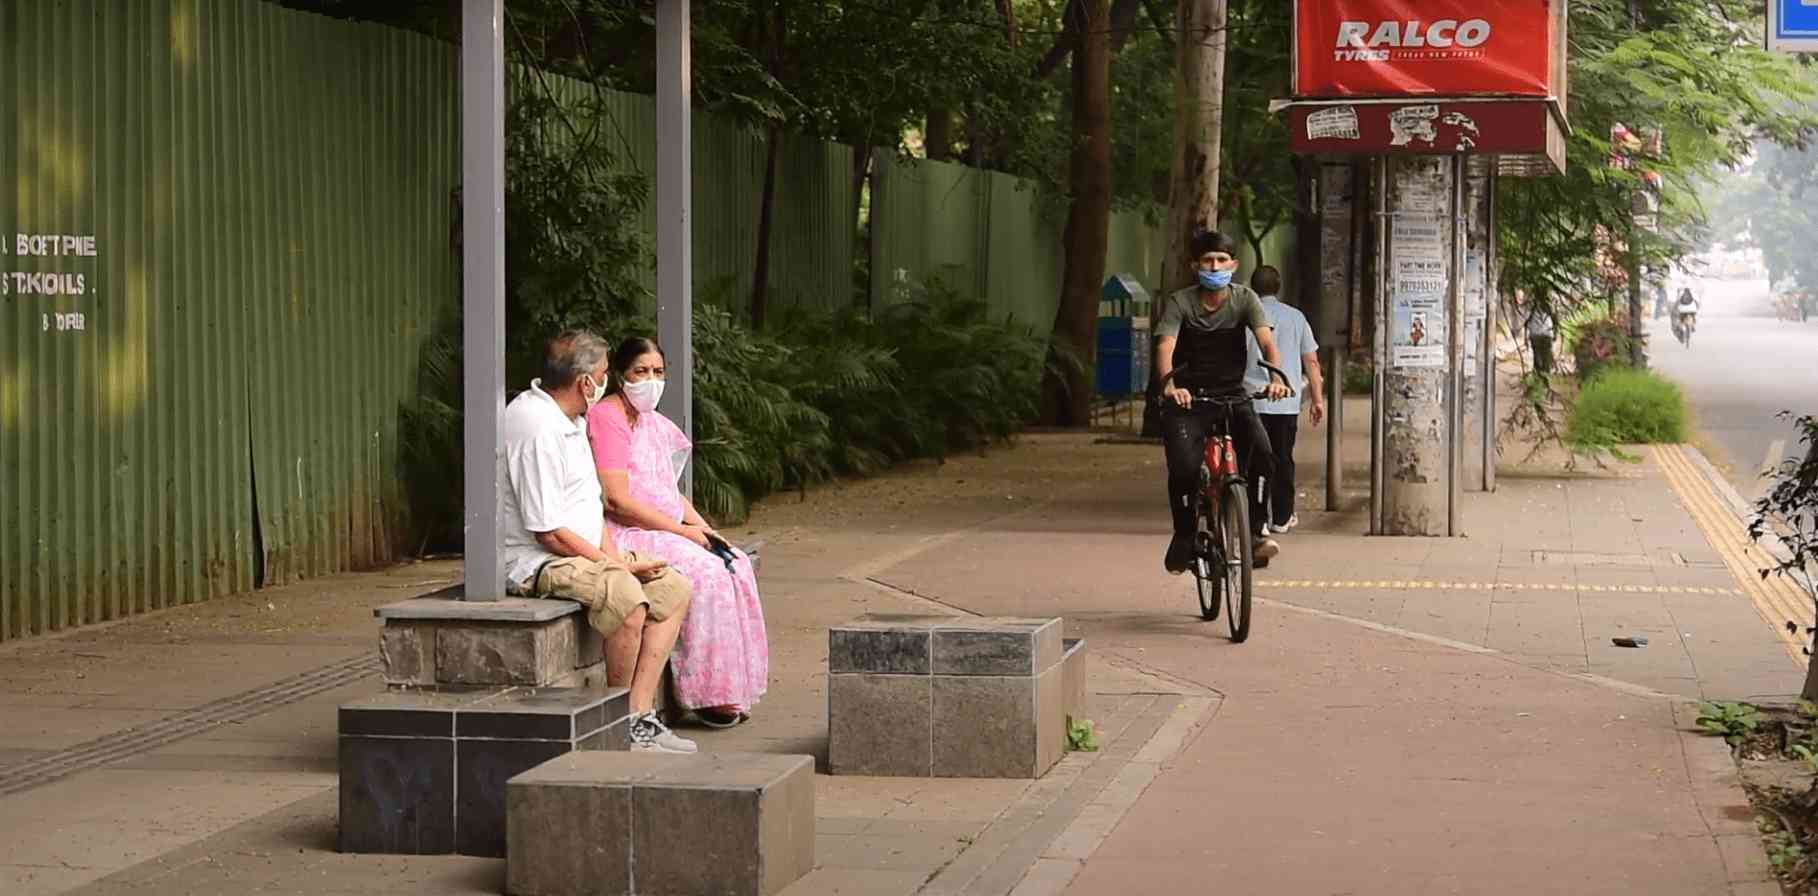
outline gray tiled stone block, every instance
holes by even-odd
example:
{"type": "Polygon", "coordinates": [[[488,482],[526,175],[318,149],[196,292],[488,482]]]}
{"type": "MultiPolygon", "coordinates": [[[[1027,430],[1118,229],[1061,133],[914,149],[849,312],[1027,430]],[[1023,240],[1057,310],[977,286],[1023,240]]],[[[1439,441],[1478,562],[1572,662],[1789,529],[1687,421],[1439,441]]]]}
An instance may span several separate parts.
{"type": "Polygon", "coordinates": [[[433,625],[429,623],[412,623],[405,622],[384,625],[381,631],[380,654],[386,684],[423,686],[435,684],[435,643],[433,625]]]}
{"type": "Polygon", "coordinates": [[[524,623],[544,622],[582,613],[582,606],[572,600],[509,597],[496,600],[463,600],[453,594],[451,589],[443,589],[434,593],[442,597],[426,596],[392,603],[375,608],[374,615],[385,620],[408,619],[473,623],[503,622],[524,623]]]}
{"type": "Polygon", "coordinates": [[[1039,777],[1044,774],[1065,756],[1067,744],[1066,727],[1067,710],[1066,673],[1064,664],[1056,664],[1034,679],[1035,703],[1034,731],[1036,740],[1036,754],[1030,777],[1039,777]]]}
{"type": "Polygon", "coordinates": [[[830,629],[828,670],[833,673],[927,674],[932,671],[931,658],[932,629],[902,629],[856,625],[830,629]]]}
{"type": "Polygon", "coordinates": [[[508,785],[507,891],[525,896],[634,892],[648,896],[704,893],[762,896],[777,893],[812,869],[814,840],[813,759],[803,756],[726,753],[683,756],[581,752],[560,757],[513,778],[508,785]],[[590,853],[582,858],[556,856],[558,852],[590,853]],[[677,839],[679,831],[689,831],[685,848],[677,839]]]}
{"type": "Polygon", "coordinates": [[[454,789],[455,741],[451,738],[419,738],[342,736],[339,741],[339,822],[337,847],[341,852],[431,855],[455,851],[454,789]]]}
{"type": "Polygon", "coordinates": [[[921,777],[933,775],[933,758],[929,733],[933,707],[931,675],[830,674],[829,679],[829,764],[832,774],[921,777]]]}
{"type": "Polygon", "coordinates": [[[1057,619],[1030,620],[988,617],[953,620],[939,625],[932,632],[933,673],[952,675],[1034,675],[1052,666],[1061,656],[1061,621],[1057,619]]]}
{"type": "Polygon", "coordinates": [[[506,782],[516,775],[577,748],[573,741],[467,739],[456,741],[455,809],[457,854],[473,856],[504,857],[506,848],[506,782]]]}
{"type": "Polygon", "coordinates": [[[506,785],[507,865],[506,892],[515,896],[566,896],[570,894],[617,896],[633,893],[631,875],[632,857],[622,825],[628,827],[632,792],[629,786],[526,786],[515,779],[506,785]]]}
{"type": "Polygon", "coordinates": [[[549,684],[553,687],[598,690],[607,689],[606,667],[603,661],[592,665],[572,670],[562,675],[549,684]]]}
{"type": "Polygon", "coordinates": [[[342,850],[351,852],[440,853],[499,856],[504,848],[504,787],[506,779],[547,759],[577,749],[625,749],[627,745],[628,691],[509,688],[393,690],[340,707],[342,850]]]}
{"type": "Polygon", "coordinates": [[[1029,677],[933,676],[933,775],[940,777],[1038,777],[1038,742],[1035,679],[1029,677]]]}
{"type": "Polygon", "coordinates": [[[1066,639],[1061,663],[1064,715],[1075,718],[1081,718],[1086,710],[1087,691],[1086,686],[1088,676],[1086,642],[1082,639],[1066,639]]]}
{"type": "Polygon", "coordinates": [[[570,617],[576,649],[574,664],[578,668],[590,667],[604,662],[604,637],[592,628],[584,614],[570,617]]]}
{"type": "Polygon", "coordinates": [[[442,623],[437,627],[435,654],[437,681],[442,684],[463,685],[548,685],[573,670],[576,647],[573,626],[562,619],[534,623],[442,623]]]}

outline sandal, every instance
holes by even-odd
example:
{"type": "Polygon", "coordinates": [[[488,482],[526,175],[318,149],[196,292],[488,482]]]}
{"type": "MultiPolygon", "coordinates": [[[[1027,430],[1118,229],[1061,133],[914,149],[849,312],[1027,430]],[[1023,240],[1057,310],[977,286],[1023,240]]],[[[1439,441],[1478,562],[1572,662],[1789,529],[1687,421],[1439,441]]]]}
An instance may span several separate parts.
{"type": "Polygon", "coordinates": [[[749,719],[749,715],[742,712],[723,712],[716,708],[704,708],[695,710],[695,718],[708,728],[717,729],[727,729],[735,727],[749,719]]]}

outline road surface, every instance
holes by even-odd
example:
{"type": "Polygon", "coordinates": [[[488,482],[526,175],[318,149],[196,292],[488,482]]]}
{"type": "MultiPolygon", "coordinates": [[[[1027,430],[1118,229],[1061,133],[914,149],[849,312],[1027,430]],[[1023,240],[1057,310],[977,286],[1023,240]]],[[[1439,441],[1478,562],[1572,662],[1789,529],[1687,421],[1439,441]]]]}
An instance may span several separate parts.
{"type": "Polygon", "coordinates": [[[1652,322],[1649,335],[1652,366],[1684,386],[1698,423],[1720,455],[1717,460],[1746,499],[1758,496],[1765,485],[1758,472],[1801,447],[1790,424],[1775,416],[1781,409],[1818,415],[1818,316],[1805,324],[1774,319],[1765,280],[1711,280],[1697,281],[1703,311],[1689,350],[1674,339],[1665,319],[1652,322]]]}

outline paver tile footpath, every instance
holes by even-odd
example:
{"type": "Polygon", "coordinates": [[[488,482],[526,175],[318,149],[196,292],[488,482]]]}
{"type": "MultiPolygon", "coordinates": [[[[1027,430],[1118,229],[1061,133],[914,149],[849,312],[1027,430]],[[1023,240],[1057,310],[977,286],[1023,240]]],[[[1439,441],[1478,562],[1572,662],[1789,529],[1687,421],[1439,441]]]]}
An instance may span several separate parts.
{"type": "MultiPolygon", "coordinates": [[[[1002,450],[766,502],[748,529],[762,531],[774,678],[751,723],[726,732],[690,730],[706,749],[807,753],[826,763],[826,627],[870,611],[1059,617],[1092,647],[1089,709],[1105,742],[1100,753],[1073,753],[1035,782],[817,777],[817,869],[787,892],[977,894],[1178,892],[1331,893],[1744,893],[1764,882],[1732,767],[1686,729],[1685,697],[1781,694],[1797,689],[1800,671],[1718,556],[1656,463],[1598,475],[1513,471],[1494,495],[1469,495],[1465,541],[1366,538],[1357,493],[1335,514],[1318,509],[1320,439],[1302,438],[1302,523],[1259,583],[1255,630],[1243,646],[1197,616],[1190,583],[1159,570],[1165,533],[1159,448],[1095,443],[1089,435],[1032,435],[1002,450]],[[1608,636],[1641,633],[1651,642],[1641,651],[1608,647],[1608,636]]],[[[334,706],[378,686],[371,674],[74,771],[0,798],[0,891],[10,893],[499,893],[503,863],[456,857],[344,856],[334,853],[334,706]]],[[[375,650],[370,607],[453,580],[458,563],[434,561],[258,592],[0,649],[0,748],[0,772],[69,755],[84,744],[375,650]]]]}

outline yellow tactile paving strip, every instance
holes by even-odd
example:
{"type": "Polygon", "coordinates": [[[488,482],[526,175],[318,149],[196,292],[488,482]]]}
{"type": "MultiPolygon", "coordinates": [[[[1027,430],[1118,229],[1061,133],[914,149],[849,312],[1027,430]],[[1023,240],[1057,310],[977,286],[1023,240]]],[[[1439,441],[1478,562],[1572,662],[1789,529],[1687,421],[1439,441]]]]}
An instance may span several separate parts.
{"type": "Polygon", "coordinates": [[[1687,510],[1751,600],[1762,617],[1777,632],[1794,662],[1803,669],[1805,663],[1806,629],[1813,624],[1814,610],[1811,600],[1791,583],[1778,576],[1762,577],[1760,571],[1773,565],[1771,558],[1748,538],[1745,526],[1719,497],[1704,476],[1677,445],[1661,445],[1654,448],[1656,460],[1687,510]],[[1788,631],[1787,621],[1796,622],[1798,633],[1788,631]]]}
{"type": "Polygon", "coordinates": [[[1591,584],[1499,582],[1495,583],[1428,580],[1264,580],[1259,583],[1273,588],[1292,589],[1336,590],[1349,589],[1376,590],[1531,591],[1566,591],[1586,593],[1636,593],[1663,594],[1742,595],[1739,590],[1711,587],[1647,585],[1595,585],[1591,584]]]}

